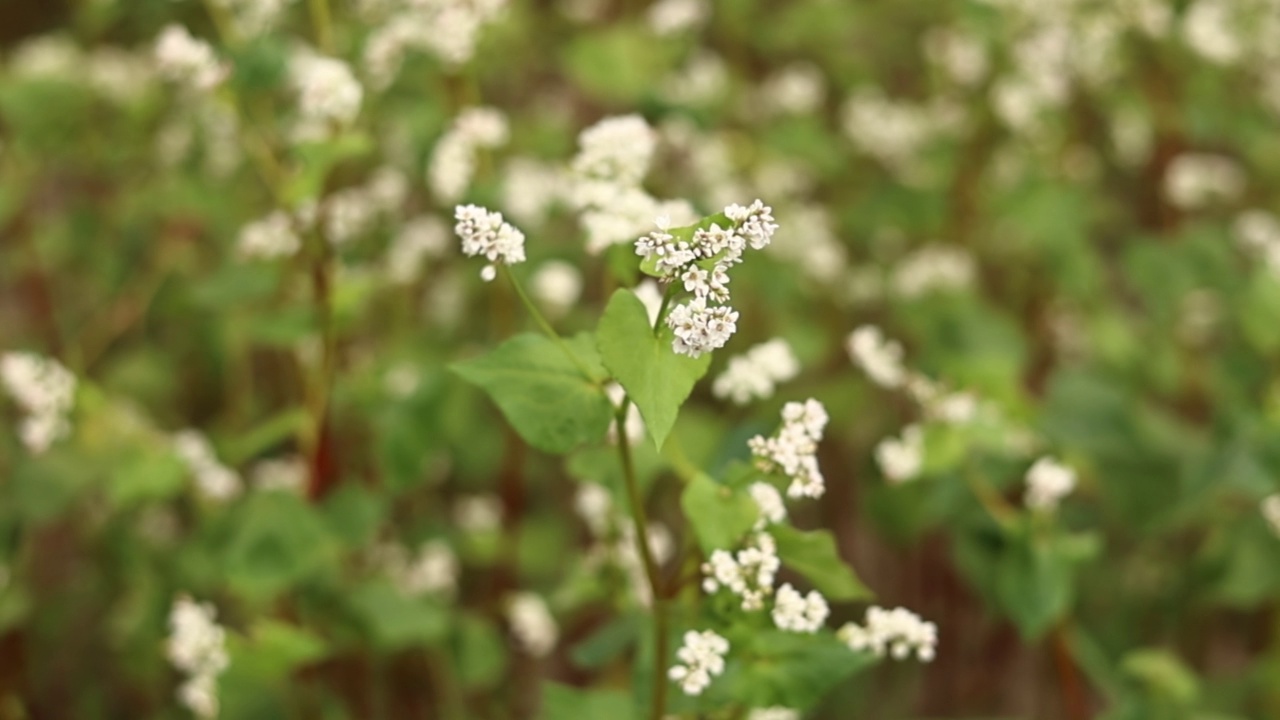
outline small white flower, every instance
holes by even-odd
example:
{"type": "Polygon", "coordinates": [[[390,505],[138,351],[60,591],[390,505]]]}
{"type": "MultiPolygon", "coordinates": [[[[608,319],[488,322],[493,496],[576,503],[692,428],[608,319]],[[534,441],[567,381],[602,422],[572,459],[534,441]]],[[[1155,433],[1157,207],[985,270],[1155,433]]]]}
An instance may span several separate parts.
{"type": "Polygon", "coordinates": [[[472,533],[478,533],[496,530],[500,526],[502,518],[502,505],[498,497],[490,494],[461,497],[455,501],[453,512],[454,522],[464,531],[472,533]]]}
{"type": "Polygon", "coordinates": [[[194,477],[198,490],[206,497],[217,502],[226,502],[240,495],[243,489],[240,477],[237,473],[219,462],[207,438],[201,433],[195,430],[188,429],[175,434],[173,438],[173,447],[176,454],[183,462],[194,477]]]}
{"type": "Polygon", "coordinates": [[[914,479],[922,469],[924,457],[923,430],[919,425],[911,424],[904,428],[900,439],[894,438],[886,438],[879,443],[875,449],[875,457],[885,477],[890,483],[897,484],[914,479]]]}
{"type": "Polygon", "coordinates": [[[431,595],[450,597],[456,592],[459,570],[457,557],[447,543],[441,540],[431,540],[421,546],[411,558],[403,545],[389,544],[377,546],[374,550],[374,562],[391,580],[402,594],[411,597],[431,595]]]}
{"type": "Polygon", "coordinates": [[[544,657],[553,650],[558,640],[559,629],[544,600],[537,595],[529,592],[519,592],[509,598],[507,604],[507,616],[512,632],[525,650],[534,657],[544,657]]]}
{"type": "Polygon", "coordinates": [[[899,343],[886,338],[878,327],[869,325],[856,328],[847,339],[847,349],[853,361],[861,367],[876,384],[886,388],[895,388],[901,386],[907,377],[902,361],[903,350],[899,343]]]}
{"type": "Polygon", "coordinates": [[[724,587],[741,598],[741,609],[751,612],[763,610],[765,598],[773,594],[773,586],[781,561],[777,554],[776,541],[768,533],[758,532],[749,541],[748,545],[735,553],[725,550],[714,550],[700,568],[705,576],[701,587],[708,593],[713,593],[724,587]]]}
{"type": "Polygon", "coordinates": [[[1260,502],[1260,510],[1263,517],[1266,521],[1274,534],[1280,537],[1280,493],[1276,493],[1268,496],[1260,502]]]}
{"type": "Polygon", "coordinates": [[[1184,153],[1176,157],[1170,162],[1165,174],[1164,193],[1171,203],[1181,209],[1197,209],[1218,200],[1234,200],[1244,192],[1247,180],[1244,170],[1234,159],[1221,155],[1205,153],[1184,153]]]}
{"type": "Polygon", "coordinates": [[[677,657],[680,663],[671,667],[668,673],[669,678],[677,683],[685,694],[693,696],[700,695],[710,684],[713,677],[722,674],[725,667],[724,656],[729,652],[729,643],[725,638],[710,630],[699,632],[691,630],[685,633],[683,646],[677,651],[677,657]]]}
{"type": "Polygon", "coordinates": [[[216,693],[216,678],[230,665],[225,646],[225,631],[215,622],[215,610],[210,603],[197,603],[184,595],[175,600],[169,618],[170,633],[167,643],[167,655],[170,662],[188,678],[179,689],[179,700],[200,718],[214,718],[218,712],[218,699],[216,693]]]}
{"type": "Polygon", "coordinates": [[[695,29],[704,23],[710,11],[706,0],[660,0],[649,7],[646,14],[647,23],[657,36],[668,36],[695,29]]]}
{"type": "Polygon", "coordinates": [[[782,412],[783,425],[773,437],[754,436],[747,444],[764,472],[780,471],[791,479],[786,496],[793,498],[805,497],[818,498],[825,493],[825,481],[816,459],[817,443],[821,440],[828,417],[824,407],[816,399],[809,399],[803,403],[791,402],[785,405],[782,412]]]}
{"type": "Polygon", "coordinates": [[[209,90],[223,81],[227,75],[227,67],[217,59],[216,52],[209,44],[192,36],[185,27],[171,23],[163,29],[156,42],[155,57],[160,73],[170,80],[186,83],[199,90],[209,90]]]}
{"type": "Polygon", "coordinates": [[[887,655],[902,661],[914,652],[920,661],[929,662],[936,656],[937,630],[935,623],[923,621],[919,616],[904,608],[888,610],[878,607],[869,607],[865,617],[865,627],[849,622],[837,632],[837,637],[856,652],[869,651],[880,657],[887,655]]]}
{"type": "Polygon", "coordinates": [[[548,311],[550,315],[559,316],[568,311],[578,300],[581,294],[583,285],[582,275],[577,266],[563,260],[550,260],[541,265],[530,280],[530,292],[548,311]]]}
{"type": "Polygon", "coordinates": [[[602,485],[592,482],[584,482],[579,484],[574,501],[574,509],[587,525],[593,535],[599,537],[606,535],[611,522],[612,498],[608,490],[602,485]]]}
{"type": "Polygon", "coordinates": [[[329,123],[348,124],[358,115],[363,98],[363,89],[346,63],[341,60],[304,51],[294,57],[290,69],[294,85],[297,89],[299,110],[304,123],[324,125],[329,123]]]}
{"type": "Polygon", "coordinates": [[[1049,457],[1042,457],[1035,462],[1027,472],[1026,477],[1027,488],[1025,498],[1025,502],[1028,508],[1053,511],[1062,498],[1071,493],[1076,484],[1076,472],[1049,457]]]}
{"type": "Polygon", "coordinates": [[[747,715],[747,720],[801,720],[801,715],[799,711],[792,709],[778,706],[768,708],[754,709],[747,715]]]}
{"type": "Polygon", "coordinates": [[[963,249],[938,245],[929,245],[921,248],[901,260],[893,273],[891,283],[893,288],[900,297],[911,299],[935,292],[964,290],[972,286],[976,273],[972,258],[963,249]]]}
{"type": "Polygon", "coordinates": [[[786,519],[787,512],[783,498],[779,490],[771,484],[757,481],[748,486],[748,492],[760,510],[760,517],[755,526],[756,530],[761,530],[769,524],[779,523],[786,519]]]}
{"type": "Polygon", "coordinates": [[[799,371],[799,363],[784,339],[776,338],[770,341],[753,347],[746,354],[731,358],[725,371],[714,380],[712,391],[714,396],[728,399],[735,404],[744,405],[754,398],[765,399],[772,397],[776,384],[795,378],[799,371]]]}
{"type": "Polygon", "coordinates": [[[306,491],[308,470],[305,460],[299,456],[289,457],[263,460],[256,463],[251,471],[254,486],[260,491],[276,491],[301,495],[306,491]]]}
{"type": "Polygon", "coordinates": [[[412,283],[419,275],[423,260],[443,255],[448,245],[448,229],[444,221],[433,215],[424,215],[413,218],[404,224],[391,242],[386,255],[385,262],[386,273],[392,282],[400,285],[412,283]]]}
{"type": "Polygon", "coordinates": [[[777,628],[787,631],[802,633],[815,633],[821,628],[829,614],[829,606],[825,599],[815,590],[803,596],[788,583],[779,588],[776,595],[774,608],[771,615],[777,628]]]}
{"type": "Polygon", "coordinates": [[[455,233],[460,237],[464,254],[472,257],[483,256],[490,262],[481,276],[487,281],[492,280],[496,273],[495,265],[499,263],[507,265],[525,262],[524,233],[505,222],[501,213],[493,212],[476,205],[460,205],[455,208],[455,233]]]}
{"type": "Polygon", "coordinates": [[[288,213],[281,210],[277,210],[262,218],[243,227],[239,235],[237,249],[241,257],[267,260],[292,256],[302,247],[302,241],[294,229],[292,219],[288,213]]]}
{"type": "Polygon", "coordinates": [[[26,413],[19,428],[19,435],[24,446],[33,454],[43,453],[57,440],[69,435],[71,429],[69,415],[74,404],[77,382],[74,375],[55,360],[27,352],[9,352],[0,356],[0,381],[10,395],[26,413]]]}

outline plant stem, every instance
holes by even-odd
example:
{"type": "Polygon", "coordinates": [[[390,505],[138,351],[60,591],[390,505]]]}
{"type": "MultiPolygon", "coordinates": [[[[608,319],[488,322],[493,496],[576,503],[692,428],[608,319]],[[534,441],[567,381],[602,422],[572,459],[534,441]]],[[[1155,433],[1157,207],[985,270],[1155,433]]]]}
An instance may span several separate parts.
{"type": "Polygon", "coordinates": [[[313,380],[308,405],[308,413],[312,421],[309,452],[312,473],[309,495],[314,501],[320,499],[328,489],[333,472],[330,442],[328,431],[330,398],[336,363],[336,337],[334,332],[332,312],[332,252],[326,239],[317,233],[313,236],[315,249],[312,259],[311,272],[313,292],[313,304],[317,312],[321,344],[321,353],[318,370],[313,380]]]}
{"type": "Polygon", "coordinates": [[[648,542],[648,526],[642,497],[637,480],[631,450],[625,434],[625,422],[630,403],[629,398],[624,398],[617,412],[616,419],[619,428],[617,445],[628,495],[630,508],[635,528],[635,539],[644,567],[651,593],[654,622],[653,684],[650,716],[654,720],[661,720],[665,715],[667,686],[666,665],[668,650],[668,623],[665,592],[658,569],[648,542]]]}
{"type": "Polygon", "coordinates": [[[994,521],[1003,528],[1008,529],[1015,521],[1018,513],[974,468],[970,467],[965,472],[966,481],[974,495],[994,521]]]}
{"type": "Polygon", "coordinates": [[[327,0],[309,0],[308,4],[319,47],[327,54],[333,54],[332,20],[327,0]]]}
{"type": "Polygon", "coordinates": [[[582,374],[594,383],[598,378],[588,370],[585,364],[569,347],[555,330],[528,296],[520,283],[507,266],[499,265],[500,270],[509,280],[523,304],[540,328],[565,354],[582,374]]]}
{"type": "Polygon", "coordinates": [[[653,329],[655,337],[659,334],[659,329],[672,299],[674,295],[673,289],[676,281],[672,281],[666,287],[658,312],[655,317],[653,329]]]}

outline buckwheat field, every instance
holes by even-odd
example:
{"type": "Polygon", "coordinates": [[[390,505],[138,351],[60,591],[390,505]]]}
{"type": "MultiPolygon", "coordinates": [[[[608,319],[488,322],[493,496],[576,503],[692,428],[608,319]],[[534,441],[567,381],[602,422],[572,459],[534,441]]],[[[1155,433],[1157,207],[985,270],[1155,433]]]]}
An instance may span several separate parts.
{"type": "Polygon", "coordinates": [[[1280,718],[1280,0],[54,0],[0,5],[0,719],[533,720],[1270,720],[1280,718]]]}

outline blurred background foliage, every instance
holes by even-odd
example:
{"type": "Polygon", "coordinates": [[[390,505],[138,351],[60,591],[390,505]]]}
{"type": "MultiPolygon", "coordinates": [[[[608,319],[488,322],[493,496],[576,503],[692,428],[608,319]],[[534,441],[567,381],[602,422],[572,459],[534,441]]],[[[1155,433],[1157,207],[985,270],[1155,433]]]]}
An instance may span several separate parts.
{"type": "MultiPolygon", "coordinates": [[[[453,119],[467,106],[493,106],[510,122],[509,142],[480,154],[465,198],[503,211],[530,236],[521,275],[561,259],[580,272],[583,292],[554,314],[563,334],[592,329],[612,289],[638,279],[629,246],[590,255],[560,182],[581,130],[607,115],[639,113],[658,131],[659,151],[645,188],[708,213],[761,196],[782,226],[769,258],[743,265],[734,281],[740,330],[711,366],[775,336],[791,343],[804,371],[773,398],[739,409],[699,385],[675,426],[686,460],[713,473],[746,456],[745,438],[771,429],[783,400],[819,397],[832,416],[820,453],[829,494],[795,513],[798,526],[829,528],[880,604],[908,606],[940,626],[939,658],[930,665],[888,664],[836,685],[806,718],[1280,718],[1280,542],[1258,505],[1280,489],[1280,222],[1280,6],[1270,0],[851,2],[569,0],[514,2],[480,32],[474,59],[459,65],[414,52],[382,90],[361,63],[379,22],[378,3],[331,1],[333,48],[367,85],[359,119],[319,148],[292,140],[288,58],[315,34],[305,2],[287,3],[275,29],[234,43],[218,39],[217,1],[85,0],[0,5],[0,348],[54,356],[80,380],[71,434],[41,454],[22,447],[17,404],[0,405],[0,718],[183,717],[164,647],[172,599],[184,593],[216,604],[232,661],[218,684],[224,718],[436,718],[621,717],[647,651],[624,576],[585,563],[596,538],[572,508],[581,482],[603,483],[624,504],[612,453],[588,446],[560,459],[525,446],[486,397],[447,368],[530,326],[505,284],[484,284],[449,239],[406,257],[394,254],[410,219],[437,217],[447,228],[455,201],[432,191],[426,168],[453,119]],[[929,424],[921,477],[895,485],[875,463],[875,446],[919,417],[915,404],[870,383],[844,352],[847,333],[867,323],[903,342],[908,365],[998,408],[1000,421],[957,429],[929,424]],[[402,173],[406,191],[332,255],[323,306],[308,255],[261,263],[236,252],[240,230],[287,199],[326,201],[370,181],[381,167],[402,173]],[[1080,483],[1051,526],[993,524],[966,479],[976,473],[1011,505],[1021,505],[1021,476],[1035,453],[997,450],[1016,438],[1075,467],[1080,483]],[[163,82],[153,60],[154,38],[172,21],[213,42],[229,64],[234,110],[163,82]],[[536,658],[511,637],[505,606],[521,588],[545,596],[561,632],[554,652],[536,658]],[[244,492],[222,501],[201,492],[171,438],[198,427],[223,468],[246,480],[244,492]],[[402,552],[441,541],[457,559],[456,588],[406,592],[402,552]],[[262,181],[263,147],[289,168],[290,185],[262,181]],[[332,362],[331,391],[317,401],[316,367],[332,362]],[[532,181],[512,169],[517,158],[545,170],[532,181]],[[570,688],[613,688],[582,699],[570,688]]],[[[653,514],[686,546],[671,456],[636,447],[653,514]]],[[[854,619],[859,608],[838,604],[832,620],[854,619]]],[[[805,683],[821,662],[779,682],[805,683]]]]}

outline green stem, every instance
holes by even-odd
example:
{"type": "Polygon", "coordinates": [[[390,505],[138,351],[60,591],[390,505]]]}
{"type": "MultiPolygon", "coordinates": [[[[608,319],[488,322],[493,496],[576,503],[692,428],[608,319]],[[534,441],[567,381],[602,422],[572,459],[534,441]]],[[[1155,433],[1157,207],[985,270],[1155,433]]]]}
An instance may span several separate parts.
{"type": "Polygon", "coordinates": [[[327,54],[332,54],[334,49],[332,31],[332,20],[327,0],[309,0],[308,4],[319,47],[327,54]]]}
{"type": "Polygon", "coordinates": [[[667,687],[666,666],[668,650],[668,620],[665,594],[658,567],[648,543],[648,524],[630,447],[625,435],[625,422],[631,399],[625,397],[617,412],[616,419],[619,428],[617,445],[629,499],[630,510],[635,528],[635,539],[644,567],[651,593],[654,621],[654,637],[653,682],[651,708],[651,720],[661,720],[665,715],[667,687]]]}
{"type": "Polygon", "coordinates": [[[673,290],[678,280],[673,280],[666,286],[658,312],[655,317],[653,329],[654,335],[657,336],[669,306],[675,294],[673,290]]]}
{"type": "Polygon", "coordinates": [[[540,328],[561,350],[587,379],[594,382],[599,378],[589,371],[585,364],[568,346],[529,297],[515,276],[506,265],[499,265],[500,270],[509,280],[523,304],[540,328]]]}

